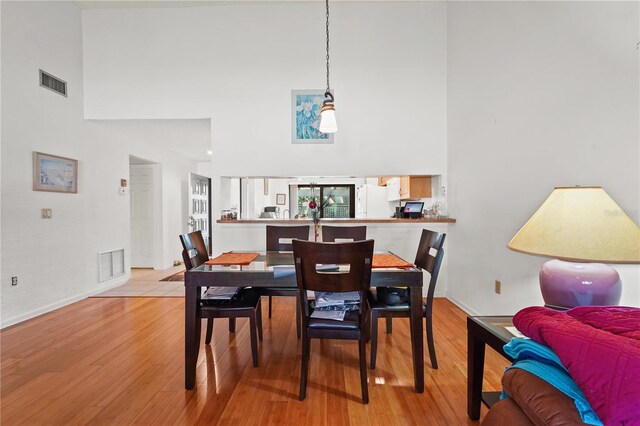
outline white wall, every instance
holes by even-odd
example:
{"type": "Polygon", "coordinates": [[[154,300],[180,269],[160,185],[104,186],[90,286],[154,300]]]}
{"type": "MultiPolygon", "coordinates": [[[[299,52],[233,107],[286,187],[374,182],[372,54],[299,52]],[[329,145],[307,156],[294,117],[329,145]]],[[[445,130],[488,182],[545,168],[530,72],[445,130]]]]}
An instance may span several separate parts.
{"type": "MultiPolygon", "coordinates": [[[[639,70],[637,46],[640,22],[638,2],[448,2],[448,195],[451,210],[459,221],[450,230],[448,245],[450,286],[448,295],[473,311],[483,314],[512,313],[519,308],[542,303],[537,277],[540,266],[546,259],[514,253],[505,246],[555,186],[582,185],[601,185],[636,222],[640,222],[639,70]],[[495,278],[502,281],[502,295],[496,295],[493,290],[495,278]]],[[[640,269],[636,266],[616,266],[623,280],[622,304],[640,306],[640,269]]]]}
{"type": "Polygon", "coordinates": [[[268,192],[265,196],[264,189],[264,179],[253,179],[249,181],[254,185],[253,195],[254,193],[254,203],[253,210],[248,212],[252,216],[248,216],[248,218],[259,218],[261,213],[264,212],[264,207],[269,206],[275,206],[279,208],[281,216],[285,209],[289,209],[289,180],[285,179],[268,179],[268,192]],[[276,196],[278,193],[286,195],[286,204],[278,206],[276,203],[276,196]]]}
{"type": "Polygon", "coordinates": [[[331,74],[340,129],[334,145],[313,146],[291,145],[291,89],[324,89],[325,78],[324,49],[324,6],[321,2],[301,3],[285,3],[243,4],[163,9],[87,10],[83,12],[84,56],[87,118],[179,118],[212,117],[214,171],[218,176],[347,176],[423,174],[442,174],[446,166],[446,7],[444,2],[377,2],[333,3],[331,11],[331,74]]]}
{"type": "Polygon", "coordinates": [[[120,179],[129,177],[129,154],[160,163],[162,170],[162,223],[163,265],[167,266],[180,255],[177,235],[183,231],[186,176],[196,165],[100,125],[83,119],[82,40],[80,12],[72,2],[2,2],[2,145],[2,218],[1,325],[5,326],[55,308],[121,282],[129,276],[98,284],[98,251],[124,248],[128,268],[130,243],[129,196],[119,194],[120,179]],[[49,193],[32,191],[32,151],[38,151],[79,159],[79,179],[78,194],[49,193]],[[38,86],[38,71],[40,67],[68,82],[68,98],[63,97],[38,86]],[[40,219],[40,208],[52,208],[54,217],[49,220],[40,219]],[[19,286],[11,287],[11,276],[18,276],[19,286]]]}

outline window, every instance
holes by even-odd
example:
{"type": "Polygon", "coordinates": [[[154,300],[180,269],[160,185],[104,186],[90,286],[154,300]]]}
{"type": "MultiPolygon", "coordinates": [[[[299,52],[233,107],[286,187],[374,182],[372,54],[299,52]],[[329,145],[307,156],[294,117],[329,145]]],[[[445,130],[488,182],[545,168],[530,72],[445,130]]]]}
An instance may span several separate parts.
{"type": "Polygon", "coordinates": [[[355,185],[314,185],[312,194],[312,187],[309,185],[300,185],[298,188],[298,211],[301,216],[311,217],[311,213],[308,205],[310,200],[314,198],[317,202],[320,215],[320,218],[355,218],[355,185]]]}

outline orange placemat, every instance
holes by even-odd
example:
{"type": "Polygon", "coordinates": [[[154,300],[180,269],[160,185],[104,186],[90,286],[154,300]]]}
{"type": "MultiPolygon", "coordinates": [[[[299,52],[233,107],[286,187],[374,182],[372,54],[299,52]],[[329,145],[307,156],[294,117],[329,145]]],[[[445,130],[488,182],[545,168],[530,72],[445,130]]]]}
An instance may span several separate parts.
{"type": "Polygon", "coordinates": [[[259,256],[259,253],[243,253],[232,252],[228,253],[224,253],[206,262],[204,262],[208,265],[248,265],[259,256]]]}
{"type": "Polygon", "coordinates": [[[393,254],[373,254],[372,268],[402,268],[411,267],[414,265],[405,261],[397,256],[393,254]]]}

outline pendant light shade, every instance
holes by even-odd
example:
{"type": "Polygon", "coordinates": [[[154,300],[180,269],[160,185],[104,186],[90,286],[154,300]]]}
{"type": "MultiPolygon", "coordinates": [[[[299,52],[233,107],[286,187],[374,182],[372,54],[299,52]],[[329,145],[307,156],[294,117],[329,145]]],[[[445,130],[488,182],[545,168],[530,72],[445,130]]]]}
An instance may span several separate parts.
{"type": "Polygon", "coordinates": [[[329,92],[325,93],[326,100],[323,103],[320,116],[320,122],[318,130],[323,133],[334,133],[338,131],[336,118],[335,113],[335,109],[333,105],[333,95],[329,92]]]}
{"type": "Polygon", "coordinates": [[[329,70],[330,72],[329,61],[329,1],[325,0],[326,6],[326,66],[327,86],[320,116],[320,123],[318,129],[321,133],[334,133],[338,131],[335,113],[334,101],[334,97],[330,89],[329,70]]]}

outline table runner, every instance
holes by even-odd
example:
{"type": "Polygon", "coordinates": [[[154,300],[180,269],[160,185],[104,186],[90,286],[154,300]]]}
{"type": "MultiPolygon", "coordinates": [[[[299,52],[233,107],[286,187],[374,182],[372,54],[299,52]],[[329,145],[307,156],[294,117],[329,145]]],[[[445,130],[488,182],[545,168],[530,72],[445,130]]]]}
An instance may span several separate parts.
{"type": "Polygon", "coordinates": [[[402,268],[411,267],[414,265],[408,262],[407,262],[395,255],[390,253],[388,254],[374,254],[372,262],[372,268],[402,268]]]}
{"type": "Polygon", "coordinates": [[[259,253],[248,253],[230,252],[228,253],[223,253],[215,258],[205,262],[208,265],[248,265],[259,256],[259,253]]]}

